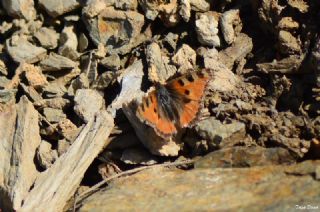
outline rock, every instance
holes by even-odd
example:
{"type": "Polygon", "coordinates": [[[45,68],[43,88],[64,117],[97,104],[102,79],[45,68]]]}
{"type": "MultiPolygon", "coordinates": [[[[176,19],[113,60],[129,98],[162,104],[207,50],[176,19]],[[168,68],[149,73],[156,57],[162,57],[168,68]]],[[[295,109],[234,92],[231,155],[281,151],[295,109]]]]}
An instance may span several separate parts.
{"type": "Polygon", "coordinates": [[[37,40],[38,40],[42,47],[46,48],[47,49],[55,49],[58,45],[59,34],[53,29],[45,27],[41,27],[34,35],[37,40]]]}
{"type": "Polygon", "coordinates": [[[273,60],[272,62],[264,63],[260,63],[256,64],[258,70],[267,73],[273,73],[271,72],[280,73],[286,73],[290,74],[295,73],[299,70],[303,60],[304,60],[305,57],[300,55],[291,55],[288,57],[284,58],[280,60],[273,60]]]}
{"type": "Polygon", "coordinates": [[[299,23],[293,20],[292,17],[284,17],[279,21],[278,26],[281,30],[289,31],[292,30],[297,30],[299,27],[299,23]]]}
{"type": "Polygon", "coordinates": [[[114,7],[118,9],[125,10],[125,11],[128,10],[136,10],[138,5],[138,4],[137,0],[116,0],[118,1],[114,1],[114,7]]]}
{"type": "Polygon", "coordinates": [[[178,38],[179,40],[179,35],[175,34],[171,32],[169,32],[164,39],[164,42],[168,44],[172,49],[172,51],[175,51],[177,46],[178,38]]]}
{"type": "Polygon", "coordinates": [[[50,82],[45,88],[44,86],[43,92],[44,96],[48,98],[60,97],[64,95],[67,91],[65,87],[62,83],[56,82],[50,82]]]}
{"type": "Polygon", "coordinates": [[[38,149],[37,150],[37,159],[39,163],[42,168],[47,169],[51,167],[51,166],[55,161],[58,157],[58,155],[57,151],[52,149],[52,145],[48,142],[44,140],[42,140],[38,149]]]}
{"type": "Polygon", "coordinates": [[[198,40],[201,44],[213,47],[219,47],[220,45],[220,39],[218,35],[218,26],[219,14],[209,11],[211,12],[201,13],[197,13],[195,23],[197,35],[198,40]]]}
{"type": "Polygon", "coordinates": [[[34,185],[25,199],[21,211],[49,211],[47,212],[63,211],[63,208],[76,191],[86,171],[95,158],[96,158],[103,148],[114,125],[112,117],[105,111],[101,111],[86,124],[77,138],[64,155],[58,158],[51,168],[50,168],[41,174],[34,183],[34,185]],[[43,197],[48,197],[44,199],[43,197]]]}
{"type": "Polygon", "coordinates": [[[200,137],[207,141],[209,148],[211,147],[211,149],[220,148],[233,145],[240,142],[245,136],[245,126],[243,123],[239,122],[235,122],[228,124],[224,124],[212,117],[209,118],[199,122],[195,127],[196,132],[198,133],[200,137]]]}
{"type": "Polygon", "coordinates": [[[309,1],[305,2],[304,0],[288,0],[288,5],[290,5],[290,6],[299,10],[299,12],[304,13],[308,12],[309,7],[308,2],[309,1]]]}
{"type": "Polygon", "coordinates": [[[50,53],[49,57],[41,61],[40,64],[39,64],[43,71],[62,71],[75,68],[77,65],[77,63],[68,58],[54,53],[50,53]]]}
{"type": "Polygon", "coordinates": [[[81,73],[78,77],[71,82],[71,84],[68,89],[68,93],[70,96],[74,96],[77,90],[80,89],[86,89],[90,87],[90,85],[87,75],[85,73],[81,73]]]}
{"type": "Polygon", "coordinates": [[[191,16],[191,7],[190,0],[181,0],[180,3],[180,8],[179,13],[181,17],[182,17],[185,22],[189,22],[189,20],[191,16]]]}
{"type": "MultiPolygon", "coordinates": [[[[11,104],[15,103],[15,97],[17,90],[13,89],[8,89],[4,90],[0,90],[0,104],[11,104]]],[[[1,109],[1,105],[0,107],[1,109]]]]}
{"type": "Polygon", "coordinates": [[[66,118],[66,116],[63,112],[62,110],[61,110],[47,107],[43,109],[43,113],[47,120],[51,123],[57,123],[61,120],[66,118]]]}
{"type": "Polygon", "coordinates": [[[70,26],[65,26],[61,34],[60,35],[59,43],[59,47],[58,51],[60,55],[64,56],[72,60],[76,60],[79,56],[78,51],[77,53],[78,42],[77,37],[74,31],[74,27],[72,25],[70,26]]]}
{"type": "Polygon", "coordinates": [[[40,144],[41,138],[39,132],[38,117],[38,113],[34,108],[31,102],[24,96],[22,96],[18,104],[9,106],[5,108],[2,108],[0,115],[0,138],[1,136],[0,155],[0,182],[1,196],[0,201],[1,209],[8,211],[13,210],[19,210],[22,204],[39,173],[34,163],[35,153],[37,148],[40,144]]]}
{"type": "Polygon", "coordinates": [[[59,157],[65,153],[70,148],[71,144],[68,140],[67,142],[67,139],[62,139],[58,141],[57,150],[57,154],[58,152],[59,157]]]}
{"type": "Polygon", "coordinates": [[[146,51],[146,57],[148,64],[148,77],[151,82],[164,82],[171,76],[176,72],[171,71],[173,70],[171,69],[167,69],[165,65],[164,58],[159,45],[154,42],[147,46],[146,51]]]}
{"type": "Polygon", "coordinates": [[[79,52],[83,52],[87,49],[89,44],[89,40],[88,39],[84,33],[81,33],[78,39],[78,48],[79,52]]]}
{"type": "Polygon", "coordinates": [[[61,97],[57,97],[55,98],[45,99],[41,99],[36,101],[33,103],[35,107],[45,108],[46,107],[50,107],[50,108],[63,110],[70,106],[71,104],[70,100],[61,97]]]}
{"type": "Polygon", "coordinates": [[[193,11],[202,12],[206,12],[210,10],[210,1],[206,0],[190,0],[191,7],[193,11]]]}
{"type": "Polygon", "coordinates": [[[0,73],[3,75],[7,76],[8,75],[8,71],[6,66],[3,60],[0,58],[0,73]]]}
{"type": "Polygon", "coordinates": [[[24,63],[20,66],[24,73],[24,75],[29,85],[30,86],[36,89],[39,89],[45,87],[48,83],[48,82],[45,75],[43,75],[41,70],[39,67],[31,65],[31,64],[24,63]]]}
{"type": "Polygon", "coordinates": [[[2,4],[7,13],[11,16],[15,18],[23,18],[27,20],[34,20],[36,17],[36,11],[34,7],[34,1],[32,0],[2,0],[2,4]]]}
{"type": "Polygon", "coordinates": [[[98,15],[92,18],[91,18],[85,13],[84,20],[90,36],[92,40],[97,46],[101,43],[105,45],[108,51],[114,53],[125,54],[131,51],[131,49],[138,45],[147,39],[151,36],[150,31],[146,30],[147,31],[141,33],[144,22],[144,16],[134,11],[124,11],[116,10],[111,7],[107,7],[102,10],[98,15]]]}
{"type": "Polygon", "coordinates": [[[183,44],[178,50],[177,52],[172,58],[173,63],[179,67],[178,70],[179,73],[187,73],[188,70],[194,68],[196,64],[196,53],[191,47],[186,44],[183,44]]]}
{"type": "Polygon", "coordinates": [[[23,38],[16,37],[12,37],[12,39],[6,41],[6,49],[9,54],[15,62],[20,63],[24,62],[29,63],[35,63],[41,60],[45,57],[46,53],[46,49],[39,47],[35,46],[25,39],[23,38]]]}
{"type": "Polygon", "coordinates": [[[221,149],[208,154],[202,158],[201,158],[195,162],[195,168],[214,168],[249,167],[258,166],[277,165],[285,164],[287,165],[295,163],[296,159],[292,156],[288,150],[280,147],[270,148],[264,148],[257,146],[248,147],[234,146],[235,147],[221,149]]]}
{"type": "Polygon", "coordinates": [[[38,1],[39,5],[44,8],[47,13],[52,17],[54,18],[61,15],[74,10],[80,7],[80,2],[76,0],[60,1],[41,0],[38,1]]]}
{"type": "Polygon", "coordinates": [[[78,89],[76,93],[74,100],[75,101],[74,110],[75,112],[81,119],[87,123],[95,114],[97,112],[102,108],[104,107],[104,100],[103,98],[97,91],[89,89],[78,89]]]}
{"type": "Polygon", "coordinates": [[[114,136],[110,136],[110,144],[106,147],[108,150],[112,150],[121,149],[121,150],[126,149],[139,145],[141,145],[141,143],[138,138],[135,134],[134,132],[124,132],[126,133],[117,134],[114,136]]]}
{"type": "Polygon", "coordinates": [[[81,129],[82,128],[79,128],[68,119],[66,117],[65,119],[61,119],[58,124],[57,128],[60,133],[71,143],[75,140],[81,129]]]}
{"type": "Polygon", "coordinates": [[[224,65],[225,66],[230,70],[233,68],[236,61],[240,61],[242,60],[252,51],[253,47],[252,39],[247,35],[243,33],[240,33],[236,38],[236,39],[233,44],[229,47],[219,52],[219,63],[224,65]]]}
{"type": "Polygon", "coordinates": [[[135,165],[139,164],[144,165],[152,165],[157,163],[159,159],[149,153],[146,149],[140,147],[136,147],[134,148],[129,148],[124,150],[121,157],[121,161],[122,161],[127,164],[131,164],[135,165]]]}
{"type": "MultiPolygon", "coordinates": [[[[134,211],[149,210],[162,211],[164,204],[167,211],[234,211],[240,208],[247,211],[263,211],[271,209],[278,211],[287,211],[294,210],[298,204],[300,206],[311,204],[315,207],[318,207],[316,203],[320,201],[320,191],[314,188],[319,187],[320,182],[313,177],[310,173],[305,174],[298,169],[299,165],[287,166],[267,166],[237,169],[238,168],[218,168],[212,169],[204,168],[187,171],[172,169],[155,168],[138,173],[131,176],[117,179],[108,184],[108,188],[102,189],[89,197],[82,202],[79,211],[107,211],[111,210],[120,211],[134,211]],[[294,170],[300,174],[287,174],[287,170],[294,170]],[[225,203],[227,198],[228,204],[225,203]]],[[[319,165],[319,161],[306,161],[299,166],[304,167],[311,167],[314,169],[319,165]]]]}
{"type": "Polygon", "coordinates": [[[118,70],[120,67],[120,57],[116,54],[111,54],[111,55],[104,58],[99,62],[101,65],[109,69],[114,70],[118,70]]]}
{"type": "Polygon", "coordinates": [[[230,45],[231,44],[235,41],[236,36],[241,32],[242,27],[242,23],[240,17],[240,10],[238,9],[233,9],[223,13],[220,18],[220,25],[223,36],[226,43],[230,45]]]}
{"type": "Polygon", "coordinates": [[[4,76],[0,76],[0,88],[5,88],[10,84],[10,80],[8,79],[6,79],[8,78],[4,76]]]}
{"type": "Polygon", "coordinates": [[[282,29],[279,33],[279,50],[284,54],[290,54],[297,53],[301,52],[300,41],[294,37],[291,33],[283,30],[282,29]]]}
{"type": "Polygon", "coordinates": [[[25,94],[31,102],[41,101],[42,99],[41,95],[32,87],[30,86],[28,86],[22,83],[20,83],[20,86],[25,94]]]}

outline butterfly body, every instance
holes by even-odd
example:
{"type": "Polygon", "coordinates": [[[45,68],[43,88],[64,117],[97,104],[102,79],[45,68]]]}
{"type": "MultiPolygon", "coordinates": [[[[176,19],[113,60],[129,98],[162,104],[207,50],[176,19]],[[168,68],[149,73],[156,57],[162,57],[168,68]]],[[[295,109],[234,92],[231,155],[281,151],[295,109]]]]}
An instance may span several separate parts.
{"type": "Polygon", "coordinates": [[[137,116],[144,122],[155,129],[155,132],[162,137],[167,138],[175,135],[180,129],[193,125],[194,121],[198,119],[199,112],[202,106],[202,102],[207,85],[211,77],[206,69],[205,71],[193,72],[171,80],[164,84],[156,84],[155,89],[148,94],[142,101],[137,110],[137,116]]]}

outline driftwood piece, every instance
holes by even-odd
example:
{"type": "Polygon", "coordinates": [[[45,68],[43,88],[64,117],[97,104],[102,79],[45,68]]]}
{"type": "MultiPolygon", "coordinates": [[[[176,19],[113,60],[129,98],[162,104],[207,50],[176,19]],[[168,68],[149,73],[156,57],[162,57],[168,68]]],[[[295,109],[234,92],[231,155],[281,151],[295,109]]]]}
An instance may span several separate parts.
{"type": "Polygon", "coordinates": [[[30,188],[34,182],[39,173],[35,167],[34,160],[36,149],[39,146],[41,139],[39,132],[38,117],[38,113],[34,108],[31,102],[24,95],[18,104],[5,105],[0,114],[0,205],[3,210],[19,209],[30,188]]]}
{"type": "Polygon", "coordinates": [[[33,188],[25,200],[23,206],[19,211],[42,211],[53,212],[62,211],[64,206],[69,199],[75,192],[83,177],[85,172],[94,159],[103,148],[114,125],[112,116],[105,111],[100,111],[95,116],[95,117],[88,122],[67,152],[60,157],[53,165],[39,176],[35,183],[33,188]]]}

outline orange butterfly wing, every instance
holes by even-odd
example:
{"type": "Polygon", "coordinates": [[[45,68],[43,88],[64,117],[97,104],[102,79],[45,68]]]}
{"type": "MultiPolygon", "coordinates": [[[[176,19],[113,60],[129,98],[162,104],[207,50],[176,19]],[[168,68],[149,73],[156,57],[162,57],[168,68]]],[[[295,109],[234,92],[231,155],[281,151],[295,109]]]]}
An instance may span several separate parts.
{"type": "Polygon", "coordinates": [[[194,72],[183,76],[173,80],[167,84],[176,91],[179,95],[183,97],[184,101],[183,107],[179,116],[179,121],[180,127],[186,127],[191,125],[193,121],[197,118],[199,111],[202,106],[202,100],[204,96],[207,85],[210,79],[210,76],[207,70],[203,70],[205,71],[194,72]]]}
{"type": "Polygon", "coordinates": [[[138,108],[137,111],[138,115],[142,121],[146,120],[146,123],[154,128],[157,134],[163,137],[168,137],[176,133],[177,131],[176,127],[175,127],[174,123],[169,120],[167,120],[162,117],[160,117],[159,112],[158,104],[155,91],[153,91],[148,94],[148,96],[143,99],[141,104],[138,108]]]}

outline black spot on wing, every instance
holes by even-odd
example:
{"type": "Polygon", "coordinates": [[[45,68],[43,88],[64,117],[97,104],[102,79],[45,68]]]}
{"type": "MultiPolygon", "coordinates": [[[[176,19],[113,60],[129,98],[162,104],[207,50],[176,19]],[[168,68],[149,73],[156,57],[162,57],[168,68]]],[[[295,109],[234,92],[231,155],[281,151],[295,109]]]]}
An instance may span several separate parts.
{"type": "Polygon", "coordinates": [[[179,79],[178,82],[180,86],[184,86],[185,84],[182,79],[179,79]]]}
{"type": "Polygon", "coordinates": [[[190,82],[194,82],[195,79],[194,78],[192,75],[193,74],[191,74],[187,76],[187,80],[190,82]]]}
{"type": "Polygon", "coordinates": [[[188,89],[184,90],[184,94],[186,95],[190,95],[190,90],[186,90],[188,89]]]}

